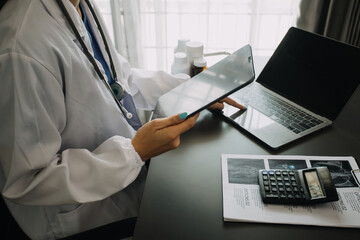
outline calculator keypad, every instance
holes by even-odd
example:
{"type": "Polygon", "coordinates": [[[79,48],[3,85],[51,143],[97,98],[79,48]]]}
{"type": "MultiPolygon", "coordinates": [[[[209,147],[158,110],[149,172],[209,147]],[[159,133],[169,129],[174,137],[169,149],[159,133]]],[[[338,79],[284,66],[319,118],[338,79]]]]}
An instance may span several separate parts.
{"type": "Polygon", "coordinates": [[[306,200],[306,196],[304,192],[304,189],[298,181],[296,176],[295,171],[289,170],[262,170],[260,177],[262,178],[263,185],[261,187],[265,193],[265,201],[268,200],[268,202],[284,201],[288,200],[290,202],[299,201],[301,202],[306,200]]]}

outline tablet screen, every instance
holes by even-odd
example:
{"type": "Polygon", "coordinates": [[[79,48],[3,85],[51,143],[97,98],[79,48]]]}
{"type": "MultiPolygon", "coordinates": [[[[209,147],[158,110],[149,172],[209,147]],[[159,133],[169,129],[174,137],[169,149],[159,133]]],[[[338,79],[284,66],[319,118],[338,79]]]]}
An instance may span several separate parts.
{"type": "Polygon", "coordinates": [[[186,112],[188,113],[188,118],[192,116],[213,104],[252,82],[255,77],[252,54],[250,45],[246,45],[232,54],[192,78],[160,97],[158,101],[153,115],[153,119],[156,118],[167,117],[176,114],[186,112]]]}

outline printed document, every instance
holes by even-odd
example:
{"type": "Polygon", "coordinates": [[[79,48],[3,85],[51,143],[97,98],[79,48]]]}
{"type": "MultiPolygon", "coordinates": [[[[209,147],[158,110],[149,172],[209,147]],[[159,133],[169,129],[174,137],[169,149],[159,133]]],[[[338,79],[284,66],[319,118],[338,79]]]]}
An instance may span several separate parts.
{"type": "Polygon", "coordinates": [[[352,175],[350,170],[358,169],[355,159],[351,157],[306,156],[262,155],[238,155],[222,154],[222,161],[223,204],[224,221],[259,222],[270,223],[327,226],[334,227],[343,227],[360,228],[360,189],[352,175]],[[309,205],[298,205],[264,204],[262,201],[259,189],[258,180],[258,173],[260,169],[291,169],[296,170],[314,167],[322,167],[326,166],[329,170],[339,196],[339,200],[335,202],[322,203],[309,205]]]}

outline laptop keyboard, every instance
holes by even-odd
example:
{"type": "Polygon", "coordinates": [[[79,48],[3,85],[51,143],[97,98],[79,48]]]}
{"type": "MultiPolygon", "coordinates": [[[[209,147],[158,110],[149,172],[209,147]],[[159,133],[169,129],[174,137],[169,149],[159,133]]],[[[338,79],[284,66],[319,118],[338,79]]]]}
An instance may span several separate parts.
{"type": "Polygon", "coordinates": [[[253,84],[243,89],[238,91],[235,96],[243,103],[246,105],[249,105],[272,119],[282,125],[286,127],[293,132],[297,134],[323,123],[324,122],[316,118],[280,99],[274,96],[256,85],[257,84],[253,84]]]}

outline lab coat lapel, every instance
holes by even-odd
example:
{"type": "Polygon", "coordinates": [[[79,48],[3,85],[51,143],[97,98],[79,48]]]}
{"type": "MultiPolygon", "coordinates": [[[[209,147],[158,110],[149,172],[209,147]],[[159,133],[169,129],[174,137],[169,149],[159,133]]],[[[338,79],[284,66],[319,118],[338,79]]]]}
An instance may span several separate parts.
{"type": "MultiPolygon", "coordinates": [[[[67,20],[55,0],[50,1],[48,0],[41,0],[44,5],[50,14],[54,19],[61,27],[71,38],[77,45],[81,50],[82,48],[70,26],[67,20]]],[[[88,37],[86,29],[79,14],[77,12],[75,8],[69,0],[62,0],[63,3],[75,25],[80,35],[81,36],[90,52],[93,54],[92,48],[88,37]]]]}
{"type": "MultiPolygon", "coordinates": [[[[82,48],[71,28],[67,20],[55,0],[41,0],[47,10],[54,19],[60,26],[71,38],[77,45],[82,52],[82,48]]],[[[92,55],[94,55],[92,47],[85,27],[80,16],[77,12],[75,8],[69,0],[62,0],[67,10],[85,43],[85,44],[92,55]]],[[[124,79],[121,79],[122,73],[121,65],[116,55],[116,51],[112,44],[111,45],[111,40],[104,26],[104,22],[102,21],[101,14],[96,6],[97,5],[93,5],[95,13],[96,13],[102,26],[112,54],[113,54],[113,59],[118,76],[119,80],[126,91],[130,93],[130,89],[127,83],[124,79]]],[[[107,53],[105,49],[104,43],[101,37],[100,33],[96,24],[85,1],[81,0],[82,5],[83,5],[90,23],[91,27],[94,29],[95,37],[99,44],[100,49],[108,66],[110,66],[109,58],[107,53]]],[[[101,63],[98,63],[100,70],[104,73],[101,63]]],[[[92,1],[89,2],[92,3],[92,1]]]]}

